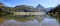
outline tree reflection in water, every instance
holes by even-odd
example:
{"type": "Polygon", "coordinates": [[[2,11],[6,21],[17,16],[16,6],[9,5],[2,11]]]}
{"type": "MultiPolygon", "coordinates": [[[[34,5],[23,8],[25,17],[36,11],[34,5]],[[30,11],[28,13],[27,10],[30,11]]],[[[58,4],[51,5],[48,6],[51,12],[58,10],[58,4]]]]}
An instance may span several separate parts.
{"type": "Polygon", "coordinates": [[[33,21],[35,19],[40,22],[46,17],[42,15],[38,16],[39,15],[35,16],[37,15],[17,15],[19,16],[15,15],[8,15],[6,16],[1,17],[5,19],[3,20],[10,20],[14,19],[14,20],[23,22],[28,21],[33,21]]]}
{"type": "Polygon", "coordinates": [[[58,14],[54,16],[52,15],[50,15],[51,17],[56,19],[56,21],[57,19],[60,24],[60,14],[58,14]]]}
{"type": "MultiPolygon", "coordinates": [[[[13,15],[2,16],[2,18],[0,20],[3,18],[4,18],[4,20],[10,20],[13,19],[17,21],[21,21],[24,22],[24,21],[34,20],[34,16],[31,16],[31,15],[18,15],[18,16],[16,15],[14,16],[13,15]]],[[[1,22],[1,21],[0,22],[1,22]]]]}
{"type": "Polygon", "coordinates": [[[29,15],[27,16],[25,15],[25,16],[22,15],[22,16],[19,15],[19,16],[13,16],[13,15],[10,15],[10,16],[3,16],[2,18],[4,18],[3,22],[4,21],[4,24],[7,24],[7,26],[11,26],[14,25],[15,26],[15,24],[20,26],[25,26],[26,25],[26,26],[37,26],[38,25],[40,26],[40,22],[42,24],[42,26],[49,26],[50,25],[50,26],[52,25],[55,26],[55,24],[57,24],[57,21],[55,19],[50,19],[50,18],[48,18],[49,16],[46,15],[41,15],[39,16],[37,15],[36,17],[35,15],[31,16],[29,15]],[[45,19],[45,18],[48,18],[48,19],[45,19]],[[37,19],[35,20],[35,19],[37,19]],[[25,16],[26,16],[26,17],[25,16]],[[25,18],[24,17],[25,17],[25,18]],[[43,20],[43,21],[42,20],[43,20]],[[42,22],[41,21],[42,21],[42,22]],[[23,24],[23,25],[22,25],[23,24]]]}

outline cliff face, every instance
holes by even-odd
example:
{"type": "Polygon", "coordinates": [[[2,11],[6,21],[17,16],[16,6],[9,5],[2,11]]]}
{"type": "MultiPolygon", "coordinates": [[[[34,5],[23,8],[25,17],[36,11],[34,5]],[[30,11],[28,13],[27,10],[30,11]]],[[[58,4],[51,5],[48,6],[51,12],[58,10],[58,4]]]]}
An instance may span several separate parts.
{"type": "Polygon", "coordinates": [[[18,12],[21,12],[19,11],[24,12],[33,12],[34,11],[34,7],[32,6],[22,5],[17,6],[15,7],[18,12]]]}

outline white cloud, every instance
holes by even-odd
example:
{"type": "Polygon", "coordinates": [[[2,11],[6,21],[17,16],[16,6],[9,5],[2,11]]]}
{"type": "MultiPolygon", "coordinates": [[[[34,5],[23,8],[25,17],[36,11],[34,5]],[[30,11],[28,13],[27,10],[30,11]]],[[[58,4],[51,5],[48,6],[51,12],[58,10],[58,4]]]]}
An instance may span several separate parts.
{"type": "Polygon", "coordinates": [[[0,0],[0,2],[2,2],[4,6],[10,7],[14,7],[14,5],[12,5],[12,4],[7,2],[3,0],[0,0]]]}

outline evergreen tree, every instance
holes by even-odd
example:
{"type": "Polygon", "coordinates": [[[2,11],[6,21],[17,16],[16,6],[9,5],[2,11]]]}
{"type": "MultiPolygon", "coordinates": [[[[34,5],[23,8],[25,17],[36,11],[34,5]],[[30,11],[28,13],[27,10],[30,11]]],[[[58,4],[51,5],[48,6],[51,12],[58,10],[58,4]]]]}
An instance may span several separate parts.
{"type": "Polygon", "coordinates": [[[59,15],[60,13],[60,5],[57,6],[46,13],[51,13],[55,14],[57,11],[59,15]]]}

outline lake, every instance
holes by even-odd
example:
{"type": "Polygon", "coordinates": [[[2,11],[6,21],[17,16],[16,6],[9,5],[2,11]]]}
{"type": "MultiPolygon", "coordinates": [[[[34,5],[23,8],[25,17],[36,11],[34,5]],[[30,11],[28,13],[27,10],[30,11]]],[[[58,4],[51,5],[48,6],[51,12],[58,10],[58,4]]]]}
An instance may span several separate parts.
{"type": "Polygon", "coordinates": [[[26,16],[28,15],[22,16],[24,15],[20,16],[21,15],[17,16],[17,15],[15,16],[11,15],[13,16],[6,15],[8,16],[2,16],[4,17],[0,18],[0,26],[59,26],[58,20],[56,20],[56,19],[51,17],[51,16],[45,14],[43,15],[37,15],[29,16],[31,15],[26,16]]]}

